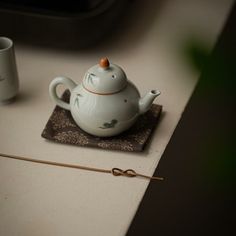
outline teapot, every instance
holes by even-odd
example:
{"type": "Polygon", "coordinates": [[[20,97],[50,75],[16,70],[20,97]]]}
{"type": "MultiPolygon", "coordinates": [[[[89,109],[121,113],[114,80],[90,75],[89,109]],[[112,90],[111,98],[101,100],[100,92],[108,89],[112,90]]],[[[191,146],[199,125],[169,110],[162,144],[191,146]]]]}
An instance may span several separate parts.
{"type": "Polygon", "coordinates": [[[148,111],[154,100],[161,93],[157,90],[152,90],[142,97],[134,84],[128,80],[124,71],[117,65],[110,63],[107,58],[102,58],[99,63],[90,68],[83,77],[82,83],[78,85],[72,80],[66,77],[57,77],[53,79],[49,86],[49,93],[53,101],[60,107],[70,111],[74,120],[79,127],[86,132],[92,135],[102,137],[107,137],[117,135],[131,127],[140,115],[148,111]],[[59,84],[63,84],[69,89],[71,94],[69,103],[62,101],[57,94],[56,89],[59,84]]]}

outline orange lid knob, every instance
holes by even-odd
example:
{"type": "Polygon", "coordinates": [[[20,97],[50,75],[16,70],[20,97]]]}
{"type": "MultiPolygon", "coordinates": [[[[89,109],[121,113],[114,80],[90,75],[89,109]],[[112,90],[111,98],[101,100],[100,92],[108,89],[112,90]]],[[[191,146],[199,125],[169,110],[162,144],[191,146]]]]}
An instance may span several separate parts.
{"type": "Polygon", "coordinates": [[[110,64],[108,59],[106,58],[102,58],[100,61],[99,65],[101,65],[99,66],[105,69],[108,68],[110,64]]]}

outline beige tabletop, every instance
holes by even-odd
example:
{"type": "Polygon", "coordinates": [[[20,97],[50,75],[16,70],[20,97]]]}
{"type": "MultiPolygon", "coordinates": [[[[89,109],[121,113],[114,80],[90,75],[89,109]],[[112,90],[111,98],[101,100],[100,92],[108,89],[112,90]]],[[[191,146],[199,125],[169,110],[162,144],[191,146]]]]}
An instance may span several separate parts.
{"type": "MultiPolygon", "coordinates": [[[[153,174],[190,97],[198,80],[199,72],[192,69],[185,60],[181,52],[181,48],[188,39],[195,39],[206,44],[212,49],[223,26],[233,1],[229,0],[187,0],[161,1],[161,4],[156,4],[151,1],[145,1],[145,7],[140,3],[130,21],[108,42],[92,49],[72,51],[56,50],[41,47],[25,46],[16,43],[16,54],[21,88],[19,96],[15,103],[0,107],[0,153],[18,155],[47,160],[108,169],[115,167],[126,169],[130,168],[147,175],[153,174]],[[143,153],[131,153],[111,151],[58,144],[44,140],[40,135],[54,107],[48,95],[48,86],[51,80],[58,75],[66,75],[79,83],[87,69],[98,62],[102,56],[107,56],[111,61],[123,67],[130,80],[134,82],[143,94],[151,89],[159,89],[162,93],[155,102],[163,105],[163,114],[149,146],[143,153]]],[[[117,177],[107,174],[30,163],[8,159],[0,157],[0,235],[8,236],[65,235],[109,235],[116,236],[125,235],[149,183],[147,179],[117,177]]],[[[165,183],[156,182],[156,187],[165,183]]]]}

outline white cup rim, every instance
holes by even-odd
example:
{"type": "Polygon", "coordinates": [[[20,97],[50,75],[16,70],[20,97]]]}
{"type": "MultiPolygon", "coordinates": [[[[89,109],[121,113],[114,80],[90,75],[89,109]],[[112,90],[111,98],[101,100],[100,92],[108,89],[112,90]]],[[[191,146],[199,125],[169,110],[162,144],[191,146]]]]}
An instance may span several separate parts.
{"type": "Polygon", "coordinates": [[[13,46],[13,42],[10,38],[4,37],[0,37],[0,44],[1,46],[1,42],[4,41],[5,44],[6,42],[7,46],[2,48],[0,46],[0,52],[5,51],[9,49],[13,46]]]}

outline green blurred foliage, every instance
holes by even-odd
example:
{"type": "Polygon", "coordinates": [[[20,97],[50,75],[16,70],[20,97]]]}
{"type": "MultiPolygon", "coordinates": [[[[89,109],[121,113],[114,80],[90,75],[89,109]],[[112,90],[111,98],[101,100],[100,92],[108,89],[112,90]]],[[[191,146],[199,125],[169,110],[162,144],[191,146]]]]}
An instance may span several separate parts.
{"type": "Polygon", "coordinates": [[[197,70],[200,71],[203,69],[204,65],[206,65],[208,60],[209,60],[209,46],[206,46],[206,44],[195,39],[189,39],[184,43],[182,51],[186,61],[188,64],[188,65],[197,70]]]}
{"type": "Polygon", "coordinates": [[[183,44],[181,48],[181,52],[186,62],[187,66],[200,72],[204,71],[205,75],[204,76],[204,87],[200,88],[204,91],[205,89],[209,93],[217,87],[218,88],[226,86],[226,90],[228,91],[227,96],[231,96],[231,99],[234,99],[236,80],[233,80],[225,82],[225,78],[227,78],[234,73],[236,65],[231,53],[230,54],[226,47],[222,49],[216,53],[211,53],[211,49],[205,41],[191,37],[188,38],[183,44]],[[227,61],[224,59],[227,58],[227,61]]]}

